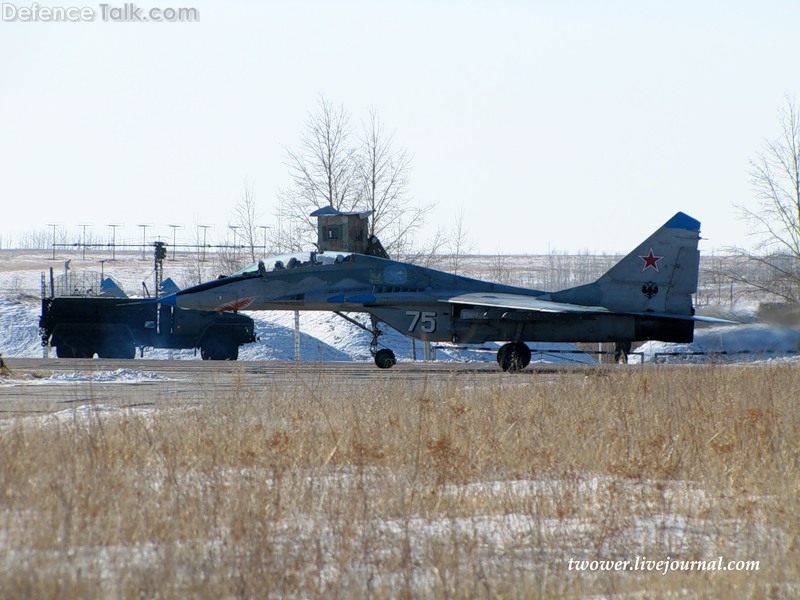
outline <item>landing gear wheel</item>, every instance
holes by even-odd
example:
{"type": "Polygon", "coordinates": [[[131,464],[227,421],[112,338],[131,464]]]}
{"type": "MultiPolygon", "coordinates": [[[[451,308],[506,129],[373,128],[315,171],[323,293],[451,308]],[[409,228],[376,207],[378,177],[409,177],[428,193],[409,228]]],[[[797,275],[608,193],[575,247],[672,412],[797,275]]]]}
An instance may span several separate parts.
{"type": "Polygon", "coordinates": [[[375,353],[374,359],[376,366],[382,369],[386,369],[390,368],[396,364],[396,359],[395,355],[392,350],[388,349],[381,349],[375,353]]]}
{"type": "Polygon", "coordinates": [[[632,346],[632,342],[628,341],[629,342],[616,342],[615,347],[614,354],[615,362],[619,364],[628,364],[628,356],[631,350],[632,346]]]}
{"type": "Polygon", "coordinates": [[[531,357],[530,349],[522,342],[504,344],[498,351],[497,356],[497,361],[503,371],[515,372],[524,369],[530,363],[531,357]]]}

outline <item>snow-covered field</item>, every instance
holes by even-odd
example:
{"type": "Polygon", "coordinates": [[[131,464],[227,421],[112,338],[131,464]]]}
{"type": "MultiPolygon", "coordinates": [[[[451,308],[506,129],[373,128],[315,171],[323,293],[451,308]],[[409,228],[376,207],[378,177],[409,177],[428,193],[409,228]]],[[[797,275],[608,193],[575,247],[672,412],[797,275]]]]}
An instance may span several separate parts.
{"type": "MultiPolygon", "coordinates": [[[[53,268],[56,276],[64,272],[64,258],[71,258],[71,272],[103,269],[105,276],[112,275],[129,295],[140,295],[143,281],[152,289],[152,264],[136,252],[115,261],[88,257],[84,261],[79,253],[51,260],[50,254],[43,251],[18,251],[0,250],[0,353],[7,357],[34,358],[43,356],[38,327],[43,273],[53,268]]],[[[800,346],[800,329],[766,325],[748,324],[731,327],[697,328],[694,344],[671,344],[651,341],[638,349],[646,362],[657,360],[686,360],[680,357],[664,356],[678,352],[727,352],[726,360],[751,361],[793,356],[800,346]]],[[[323,312],[301,312],[300,356],[303,361],[370,361],[369,344],[371,335],[331,313],[323,312]]],[[[240,360],[294,360],[294,314],[290,312],[248,312],[255,322],[259,341],[240,348],[240,360]]],[[[533,362],[595,362],[595,356],[573,352],[578,349],[572,344],[534,344],[533,362]]],[[[381,346],[393,349],[399,360],[411,360],[414,355],[421,359],[423,355],[422,343],[411,340],[387,327],[383,327],[384,334],[380,339],[381,346]]],[[[439,347],[434,354],[437,360],[493,362],[495,351],[478,351],[470,349],[451,349],[439,347]]],[[[186,286],[197,271],[197,263],[180,259],[166,262],[166,274],[186,286]]],[[[518,257],[514,264],[504,263],[505,273],[520,279],[527,269],[533,269],[534,257],[518,257]]],[[[151,350],[146,351],[146,358],[200,359],[194,351],[151,350]]],[[[476,257],[472,265],[476,275],[491,276],[492,258],[476,257]]],[[[204,266],[206,279],[214,276],[212,267],[204,266]]],[[[365,315],[352,315],[365,324],[369,323],[365,315]]],[[[498,344],[487,344],[485,348],[495,350],[498,344]]]]}
{"type": "MultiPolygon", "coordinates": [[[[155,595],[162,586],[172,595],[216,597],[258,595],[260,577],[276,587],[270,597],[386,596],[497,597],[557,596],[584,597],[700,597],[709,584],[712,596],[794,596],[798,589],[792,549],[797,547],[791,448],[796,447],[795,369],[783,364],[764,364],[758,369],[689,369],[692,384],[684,387],[675,369],[627,369],[608,376],[529,381],[460,379],[417,387],[394,384],[391,397],[355,394],[345,387],[321,400],[300,394],[211,392],[212,401],[183,405],[137,402],[129,406],[87,400],[50,412],[13,415],[0,424],[5,455],[17,457],[4,482],[9,508],[0,514],[0,588],[15,590],[76,589],[63,597],[155,595]],[[761,572],[713,574],[656,570],[613,573],[572,568],[572,563],[600,558],[723,561],[755,560],[761,572]],[[721,370],[729,380],[724,403],[708,393],[721,370]],[[253,586],[250,593],[224,586],[237,578],[253,586]]],[[[45,256],[0,253],[0,351],[7,357],[41,357],[38,329],[40,274],[54,263],[45,256]]],[[[769,360],[798,350],[800,330],[761,324],[698,329],[693,345],[649,343],[639,348],[647,362],[669,352],[739,352],[731,360],[769,360]]],[[[301,313],[301,356],[305,361],[370,361],[368,333],[329,313],[301,313]]],[[[56,372],[33,379],[0,379],[0,386],[114,383],[144,384],[142,398],[169,379],[140,363],[116,370],[56,372]]],[[[241,360],[293,360],[295,314],[288,312],[252,312],[260,341],[241,348],[241,360]]],[[[149,274],[148,263],[131,258],[104,267],[132,294],[149,274]]],[[[555,354],[534,343],[533,361],[593,361],[588,354],[555,354]]],[[[380,341],[409,361],[412,341],[388,329],[380,341]]],[[[439,350],[438,359],[494,361],[494,352],[439,350]]],[[[148,351],[145,357],[199,359],[193,352],[148,351]]],[[[189,265],[167,263],[168,273],[185,286],[189,265]]],[[[98,266],[73,259],[72,269],[98,266]]],[[[114,389],[138,392],[131,385],[114,389]]]]}

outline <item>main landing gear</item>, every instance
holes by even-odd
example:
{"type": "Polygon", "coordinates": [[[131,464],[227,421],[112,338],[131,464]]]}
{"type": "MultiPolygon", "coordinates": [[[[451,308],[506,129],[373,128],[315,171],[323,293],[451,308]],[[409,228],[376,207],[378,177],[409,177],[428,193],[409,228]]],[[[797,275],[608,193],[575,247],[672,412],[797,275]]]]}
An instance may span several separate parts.
{"type": "Polygon", "coordinates": [[[631,351],[632,347],[632,342],[628,341],[626,342],[616,342],[614,348],[614,358],[616,363],[621,364],[628,364],[628,356],[631,351]]]}
{"type": "Polygon", "coordinates": [[[521,342],[507,343],[500,347],[497,353],[497,361],[503,371],[515,372],[524,369],[530,363],[531,357],[531,352],[527,345],[521,342]]]}

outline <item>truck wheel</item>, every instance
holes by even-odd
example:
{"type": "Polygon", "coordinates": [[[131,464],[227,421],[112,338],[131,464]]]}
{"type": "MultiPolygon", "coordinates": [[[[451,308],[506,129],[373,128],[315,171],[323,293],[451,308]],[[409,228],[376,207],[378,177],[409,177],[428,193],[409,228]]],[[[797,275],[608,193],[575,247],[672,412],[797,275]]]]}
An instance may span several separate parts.
{"type": "Polygon", "coordinates": [[[91,347],[83,345],[79,345],[75,350],[77,358],[94,358],[95,351],[91,347]]]}
{"type": "Polygon", "coordinates": [[[76,358],[75,350],[72,346],[61,343],[56,348],[56,356],[59,358],[76,358]]]}
{"type": "Polygon", "coordinates": [[[213,337],[203,342],[201,346],[201,358],[204,360],[237,360],[239,348],[237,343],[229,337],[223,336],[218,337],[213,337]]]}
{"type": "Polygon", "coordinates": [[[56,347],[56,354],[58,358],[92,358],[94,355],[94,350],[87,344],[74,341],[75,340],[65,339],[56,347]]]}
{"type": "Polygon", "coordinates": [[[120,359],[131,359],[135,358],[135,347],[132,343],[121,340],[114,340],[106,343],[98,354],[101,358],[120,359]]]}

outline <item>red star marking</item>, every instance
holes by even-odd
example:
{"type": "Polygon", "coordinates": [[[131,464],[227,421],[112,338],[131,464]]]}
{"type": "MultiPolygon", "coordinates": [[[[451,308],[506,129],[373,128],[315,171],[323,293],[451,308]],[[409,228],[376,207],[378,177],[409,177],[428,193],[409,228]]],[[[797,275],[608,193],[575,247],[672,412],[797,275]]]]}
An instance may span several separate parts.
{"type": "Polygon", "coordinates": [[[641,255],[638,257],[644,261],[644,265],[642,269],[642,272],[646,271],[648,268],[652,268],[659,273],[658,262],[665,257],[661,256],[656,256],[653,251],[652,247],[651,247],[648,255],[644,256],[641,255]]]}

